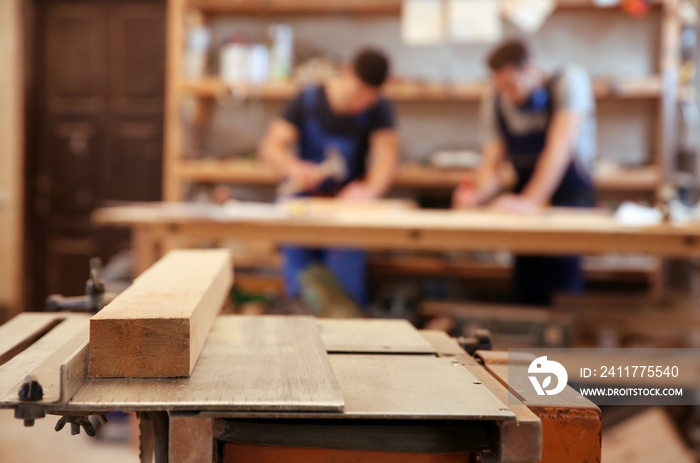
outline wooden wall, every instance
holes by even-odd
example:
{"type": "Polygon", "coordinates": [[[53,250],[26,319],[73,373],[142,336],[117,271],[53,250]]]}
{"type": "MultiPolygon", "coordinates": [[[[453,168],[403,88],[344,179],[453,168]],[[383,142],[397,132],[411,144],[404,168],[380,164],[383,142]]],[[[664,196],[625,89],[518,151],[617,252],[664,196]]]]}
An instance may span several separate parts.
{"type": "Polygon", "coordinates": [[[12,316],[21,310],[22,277],[22,188],[23,130],[22,39],[21,0],[1,0],[0,5],[0,236],[0,321],[12,316]]]}

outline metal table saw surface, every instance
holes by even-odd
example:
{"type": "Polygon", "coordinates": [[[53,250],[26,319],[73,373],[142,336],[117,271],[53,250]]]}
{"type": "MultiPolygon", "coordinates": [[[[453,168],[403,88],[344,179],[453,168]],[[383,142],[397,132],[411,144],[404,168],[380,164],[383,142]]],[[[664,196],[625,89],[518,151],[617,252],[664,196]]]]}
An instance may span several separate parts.
{"type": "MultiPolygon", "coordinates": [[[[395,440],[370,445],[396,451],[476,451],[488,448],[493,461],[538,461],[542,450],[541,421],[522,404],[512,405],[506,389],[444,333],[416,331],[408,322],[400,320],[326,320],[294,316],[218,316],[190,378],[151,379],[147,378],[87,378],[89,315],[24,313],[0,327],[0,408],[39,409],[49,414],[82,416],[112,411],[165,412],[172,417],[197,415],[230,424],[218,428],[218,438],[259,439],[259,426],[266,426],[271,437],[277,424],[294,423],[310,446],[321,437],[318,427],[345,426],[343,434],[351,437],[353,445],[373,434],[414,432],[414,437],[403,442],[395,440]],[[43,386],[43,399],[30,402],[18,400],[18,389],[29,374],[43,386]],[[427,443],[421,441],[427,430],[454,433],[450,441],[438,436],[427,443]]],[[[290,426],[280,433],[288,437],[290,426]]]]}
{"type": "Polygon", "coordinates": [[[310,317],[262,316],[221,316],[216,320],[192,375],[187,378],[86,378],[88,317],[78,315],[23,314],[2,327],[0,336],[7,351],[50,327],[48,332],[0,367],[0,406],[12,407],[18,404],[17,391],[21,382],[28,374],[33,374],[44,388],[44,399],[39,403],[47,408],[102,412],[120,410],[185,410],[241,412],[251,416],[258,412],[285,414],[316,412],[314,416],[354,418],[428,418],[510,421],[514,414],[465,368],[454,368],[455,361],[437,357],[435,350],[408,322],[380,320],[316,320],[310,317]],[[333,371],[323,368],[329,363],[333,371]]]}

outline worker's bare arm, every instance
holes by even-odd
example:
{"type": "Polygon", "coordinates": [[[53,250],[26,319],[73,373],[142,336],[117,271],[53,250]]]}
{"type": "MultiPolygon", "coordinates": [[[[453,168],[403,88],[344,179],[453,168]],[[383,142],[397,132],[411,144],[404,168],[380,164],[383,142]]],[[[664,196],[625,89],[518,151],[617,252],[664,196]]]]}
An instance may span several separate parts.
{"type": "Polygon", "coordinates": [[[375,199],[384,195],[390,189],[399,161],[399,140],[395,129],[381,129],[373,132],[370,137],[370,157],[365,181],[356,181],[349,184],[340,194],[340,198],[366,200],[375,199]]]}
{"type": "Polygon", "coordinates": [[[298,140],[299,136],[297,128],[289,122],[281,118],[276,118],[271,123],[260,145],[259,155],[265,161],[284,175],[289,175],[294,166],[300,161],[294,151],[294,147],[298,140]]]}
{"type": "Polygon", "coordinates": [[[505,157],[505,148],[501,139],[494,139],[484,145],[482,152],[482,160],[477,170],[473,188],[458,187],[455,191],[453,197],[453,203],[455,207],[462,208],[474,207],[486,203],[498,194],[502,187],[500,175],[501,167],[505,157]]]}
{"type": "Polygon", "coordinates": [[[486,144],[483,149],[483,159],[477,172],[476,181],[476,186],[477,204],[482,204],[487,202],[499,193],[502,187],[501,179],[500,175],[501,167],[505,157],[505,147],[502,140],[498,139],[486,144]]]}
{"type": "Polygon", "coordinates": [[[281,118],[276,118],[272,122],[260,145],[259,156],[284,176],[293,180],[302,191],[313,189],[322,181],[323,177],[316,164],[301,160],[296,154],[294,148],[298,142],[299,136],[298,129],[291,123],[281,118]]]}
{"type": "Polygon", "coordinates": [[[396,130],[392,129],[384,129],[376,131],[371,135],[370,142],[370,162],[368,168],[367,177],[366,181],[371,191],[378,197],[382,196],[387,192],[391,185],[397,169],[399,161],[399,142],[396,130]]]}

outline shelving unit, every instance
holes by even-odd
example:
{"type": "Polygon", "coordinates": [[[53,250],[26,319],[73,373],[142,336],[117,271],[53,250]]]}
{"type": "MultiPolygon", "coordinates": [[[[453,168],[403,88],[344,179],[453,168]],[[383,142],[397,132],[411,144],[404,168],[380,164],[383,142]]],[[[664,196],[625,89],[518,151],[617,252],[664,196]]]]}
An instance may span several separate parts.
{"type": "MultiPolygon", "coordinates": [[[[256,185],[274,185],[283,180],[278,173],[268,166],[258,161],[248,160],[189,160],[180,164],[180,177],[192,181],[206,183],[242,183],[256,185]]],[[[473,171],[462,169],[441,169],[412,164],[406,164],[399,169],[394,182],[394,186],[405,188],[439,188],[448,186],[453,187],[457,185],[463,177],[470,175],[473,171]]]]}
{"type": "MultiPolygon", "coordinates": [[[[353,14],[382,14],[395,15],[400,13],[402,0],[333,0],[329,1],[307,0],[189,0],[188,5],[210,14],[254,14],[258,15],[273,14],[334,14],[338,13],[353,14]]],[[[557,0],[557,8],[587,8],[596,7],[594,0],[557,0]]],[[[662,4],[665,0],[651,0],[650,2],[654,7],[662,4]]]]}
{"type": "MultiPolygon", "coordinates": [[[[479,102],[487,88],[487,82],[436,83],[416,82],[393,82],[386,85],[384,92],[387,97],[396,102],[435,103],[479,102]]],[[[232,86],[227,85],[218,78],[209,77],[201,80],[182,80],[181,93],[201,98],[216,98],[233,94],[242,99],[268,101],[285,101],[295,96],[303,88],[302,84],[292,82],[282,83],[270,83],[259,86],[242,85],[232,86]]],[[[656,99],[661,97],[663,92],[662,81],[659,76],[651,76],[644,79],[617,80],[613,79],[595,79],[593,84],[596,98],[600,100],[609,99],[656,99]]]]}
{"type": "MultiPolygon", "coordinates": [[[[178,176],[184,180],[203,183],[223,183],[259,185],[274,185],[280,182],[281,178],[279,174],[262,162],[251,160],[232,160],[197,159],[183,161],[178,164],[178,176]]],[[[452,188],[457,186],[462,178],[472,175],[473,171],[466,169],[445,169],[415,164],[405,164],[399,168],[393,186],[401,188],[452,188]]],[[[596,175],[596,184],[599,189],[607,191],[628,192],[641,192],[654,190],[660,181],[660,174],[655,165],[622,171],[596,175]]]]}
{"type": "MultiPolygon", "coordinates": [[[[291,98],[301,89],[301,84],[293,82],[266,84],[258,87],[246,86],[228,87],[217,77],[189,80],[182,77],[184,44],[184,20],[187,9],[199,10],[206,18],[224,15],[254,17],[308,15],[317,15],[321,18],[331,15],[347,15],[361,17],[381,15],[396,16],[400,14],[402,0],[168,0],[168,68],[167,72],[164,177],[164,200],[181,201],[187,183],[221,183],[271,186],[280,181],[279,174],[256,160],[199,158],[185,157],[180,116],[184,99],[194,99],[197,108],[195,121],[206,125],[208,112],[217,99],[234,96],[238,101],[279,103],[291,98]]],[[[656,112],[655,142],[648,165],[632,169],[596,174],[597,188],[603,191],[614,192],[620,198],[640,194],[651,197],[671,171],[676,142],[675,138],[681,25],[678,13],[678,0],[653,0],[652,4],[660,17],[658,40],[658,63],[653,74],[636,78],[594,77],[594,91],[598,102],[652,102],[656,112]]],[[[478,81],[468,82],[391,81],[386,90],[387,96],[400,104],[472,104],[479,102],[487,83],[478,81]]],[[[469,171],[453,169],[447,170],[415,164],[401,166],[394,183],[396,187],[412,189],[452,189],[469,171]]],[[[650,282],[651,292],[658,289],[660,272],[658,265],[651,269],[615,268],[589,269],[588,274],[650,282]]],[[[596,8],[592,0],[558,0],[557,8],[583,9],[596,8]]],[[[503,268],[485,269],[478,267],[476,272],[502,277],[508,273],[503,268]]],[[[409,261],[396,264],[404,270],[414,268],[409,261]]],[[[463,266],[471,272],[473,264],[465,262],[463,266]]]]}
{"type": "MultiPolygon", "coordinates": [[[[189,182],[211,183],[216,182],[269,185],[279,181],[279,176],[261,164],[250,161],[232,160],[191,159],[184,156],[180,120],[181,103],[184,98],[194,98],[198,104],[197,121],[206,120],[206,109],[215,99],[234,94],[239,100],[281,102],[294,96],[302,85],[292,82],[266,84],[260,87],[242,86],[230,88],[215,76],[191,81],[181,75],[184,46],[184,17],[187,9],[195,9],[206,15],[242,15],[257,16],[280,15],[399,15],[402,0],[168,0],[168,69],[164,174],[164,200],[178,201],[183,199],[184,183],[189,182]]],[[[594,78],[594,89],[597,100],[628,101],[650,100],[657,103],[655,146],[648,166],[596,176],[598,189],[623,193],[653,193],[669,174],[675,148],[676,113],[680,30],[677,0],[654,0],[653,7],[661,9],[659,35],[659,62],[656,74],[634,79],[594,78]]],[[[386,93],[389,98],[399,103],[422,103],[465,104],[479,101],[487,85],[483,82],[423,82],[395,81],[387,86],[386,93]]],[[[411,166],[403,166],[395,181],[395,186],[415,188],[449,188],[457,184],[464,171],[411,166]]],[[[592,0],[558,0],[557,8],[597,8],[592,0]]]]}

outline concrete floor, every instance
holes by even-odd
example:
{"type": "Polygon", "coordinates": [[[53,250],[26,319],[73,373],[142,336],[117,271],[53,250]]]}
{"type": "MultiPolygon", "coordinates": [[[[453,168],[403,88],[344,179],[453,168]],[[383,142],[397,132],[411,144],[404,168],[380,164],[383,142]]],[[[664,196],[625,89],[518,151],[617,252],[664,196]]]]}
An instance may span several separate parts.
{"type": "MultiPolygon", "coordinates": [[[[48,416],[43,419],[37,420],[35,426],[30,428],[25,428],[22,422],[14,418],[12,410],[0,410],[0,463],[21,463],[34,462],[67,463],[120,463],[139,462],[138,450],[130,444],[105,441],[89,437],[82,432],[77,436],[71,436],[69,425],[60,432],[55,432],[53,428],[58,420],[57,416],[48,416]]],[[[124,423],[116,423],[112,426],[124,426],[124,423]]],[[[110,426],[109,422],[105,426],[110,426]]]]}

